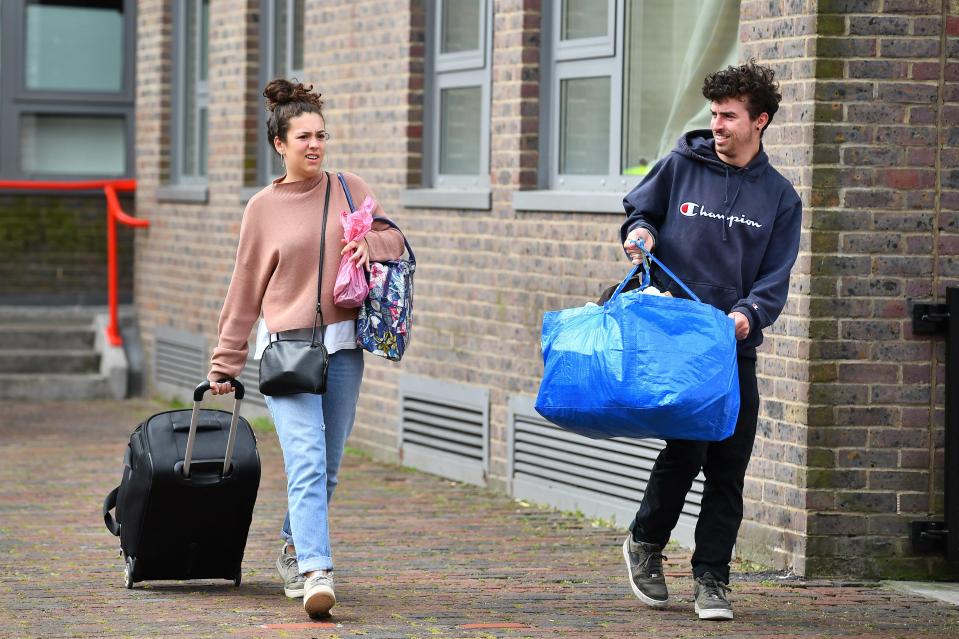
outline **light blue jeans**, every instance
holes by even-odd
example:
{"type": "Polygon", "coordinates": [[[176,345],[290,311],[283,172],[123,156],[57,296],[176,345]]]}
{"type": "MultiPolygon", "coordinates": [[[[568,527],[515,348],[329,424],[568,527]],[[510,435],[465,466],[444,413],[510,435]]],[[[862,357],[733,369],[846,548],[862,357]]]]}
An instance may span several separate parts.
{"type": "Polygon", "coordinates": [[[338,473],[346,442],[353,425],[364,366],[362,349],[355,348],[335,352],[330,356],[326,391],[325,395],[301,394],[265,398],[275,424],[283,454],[287,478],[288,510],[280,536],[295,546],[300,573],[333,569],[329,530],[328,505],[338,482],[338,473]]]}

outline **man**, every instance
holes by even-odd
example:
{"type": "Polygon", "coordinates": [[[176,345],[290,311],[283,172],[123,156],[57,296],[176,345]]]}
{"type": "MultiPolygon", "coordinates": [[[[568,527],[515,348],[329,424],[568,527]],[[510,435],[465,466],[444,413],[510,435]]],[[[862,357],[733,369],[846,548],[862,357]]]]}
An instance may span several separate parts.
{"type": "MultiPolygon", "coordinates": [[[[735,323],[741,405],[734,435],[720,442],[668,440],[655,464],[641,504],[623,546],[631,587],[638,598],[651,607],[665,607],[669,597],[662,567],[662,551],[680,515],[689,488],[701,469],[706,476],[692,560],[696,614],[702,619],[733,619],[733,612],[727,597],[731,555],[743,514],[742,490],[756,431],[759,401],[756,377],[756,348],[762,341],[762,329],[774,322],[786,303],[790,270],[797,257],[801,222],[801,201],[790,183],[770,165],[761,143],[762,134],[776,113],[781,97],[772,70],[751,62],[707,75],[702,89],[711,111],[710,130],[691,131],[680,138],[676,148],[658,163],[624,201],[627,218],[620,231],[628,255],[639,264],[639,240],[652,250],[704,301],[726,312],[735,323]]],[[[654,270],[653,281],[662,290],[684,297],[683,291],[660,272],[654,270]]]]}

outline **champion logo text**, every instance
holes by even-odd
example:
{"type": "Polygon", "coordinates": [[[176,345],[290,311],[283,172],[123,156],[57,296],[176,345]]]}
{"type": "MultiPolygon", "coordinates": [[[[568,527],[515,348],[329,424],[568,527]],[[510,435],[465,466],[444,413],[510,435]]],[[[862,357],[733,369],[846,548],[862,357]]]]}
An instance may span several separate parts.
{"type": "Polygon", "coordinates": [[[757,228],[762,228],[763,225],[742,215],[717,213],[713,211],[707,211],[703,205],[695,202],[685,202],[679,205],[679,212],[685,217],[702,217],[720,220],[725,223],[731,228],[734,223],[740,224],[757,228]]]}

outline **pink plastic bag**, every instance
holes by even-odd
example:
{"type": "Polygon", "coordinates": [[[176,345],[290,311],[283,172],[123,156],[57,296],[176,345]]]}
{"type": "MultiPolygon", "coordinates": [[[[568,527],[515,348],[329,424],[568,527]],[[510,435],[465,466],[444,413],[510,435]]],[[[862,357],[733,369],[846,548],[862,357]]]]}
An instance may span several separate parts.
{"type": "MultiPolygon", "coordinates": [[[[351,308],[361,306],[369,293],[369,285],[363,266],[354,264],[351,260],[352,252],[342,256],[334,286],[334,304],[341,307],[351,308]]],[[[372,213],[376,206],[376,202],[368,195],[360,207],[354,212],[341,211],[340,218],[346,242],[361,240],[370,230],[373,218],[372,213]]]]}

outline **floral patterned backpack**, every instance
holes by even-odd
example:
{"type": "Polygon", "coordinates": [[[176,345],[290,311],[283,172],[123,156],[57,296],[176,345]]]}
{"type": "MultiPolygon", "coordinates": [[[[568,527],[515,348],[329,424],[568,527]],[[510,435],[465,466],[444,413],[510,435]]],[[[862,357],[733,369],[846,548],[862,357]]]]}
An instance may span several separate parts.
{"type": "MultiPolygon", "coordinates": [[[[400,259],[383,262],[370,262],[369,284],[370,288],[368,296],[360,307],[356,327],[356,342],[358,346],[376,355],[398,362],[403,355],[411,339],[413,295],[413,277],[417,260],[404,234],[404,242],[409,259],[400,259]]],[[[349,189],[342,174],[337,174],[346,194],[351,211],[355,209],[349,189]]],[[[394,222],[384,217],[376,217],[373,221],[381,221],[403,233],[394,222]]]]}

